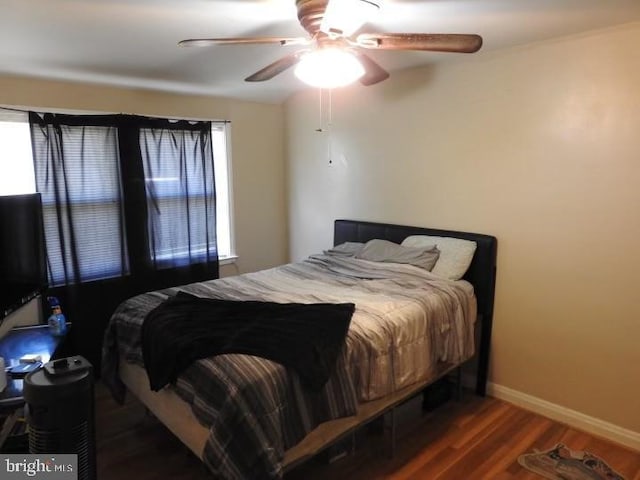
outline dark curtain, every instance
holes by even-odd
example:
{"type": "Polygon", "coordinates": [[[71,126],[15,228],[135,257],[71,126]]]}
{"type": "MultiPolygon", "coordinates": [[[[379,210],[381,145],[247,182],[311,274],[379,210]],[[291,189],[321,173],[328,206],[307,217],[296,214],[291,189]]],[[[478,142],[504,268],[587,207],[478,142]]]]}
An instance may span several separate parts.
{"type": "Polygon", "coordinates": [[[49,285],[69,285],[104,278],[128,275],[129,271],[127,249],[124,232],[123,197],[122,193],[117,128],[100,117],[87,117],[82,124],[76,124],[71,117],[47,114],[43,118],[32,114],[30,118],[32,144],[37,191],[41,192],[48,258],[49,285]],[[96,250],[101,252],[100,258],[96,258],[96,250]]]}
{"type": "Polygon", "coordinates": [[[139,142],[145,181],[147,218],[147,230],[149,237],[149,253],[155,271],[170,269],[181,269],[186,266],[202,265],[204,269],[198,275],[217,275],[217,253],[215,199],[215,186],[211,132],[211,124],[207,122],[190,123],[185,121],[173,122],[167,120],[147,119],[140,122],[139,142]],[[212,268],[216,271],[207,272],[205,268],[212,268]]]}
{"type": "Polygon", "coordinates": [[[166,120],[124,115],[81,116],[29,113],[37,191],[42,194],[50,288],[49,295],[59,296],[68,321],[72,322],[69,352],[84,355],[99,370],[102,336],[109,318],[119,303],[136,294],[151,290],[219,277],[215,229],[215,196],[210,122],[173,122],[166,120]]]}

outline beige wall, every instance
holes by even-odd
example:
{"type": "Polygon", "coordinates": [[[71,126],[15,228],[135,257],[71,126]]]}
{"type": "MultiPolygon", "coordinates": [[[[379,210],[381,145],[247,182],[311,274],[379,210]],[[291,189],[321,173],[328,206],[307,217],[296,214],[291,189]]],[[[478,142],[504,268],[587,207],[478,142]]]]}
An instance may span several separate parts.
{"type": "Polygon", "coordinates": [[[233,193],[236,251],[239,257],[236,264],[221,267],[221,275],[227,275],[256,270],[284,263],[287,258],[286,195],[284,151],[283,106],[208,97],[162,93],[151,91],[107,87],[24,78],[0,76],[0,105],[36,107],[44,111],[48,109],[63,109],[131,113],[154,116],[231,120],[232,144],[233,193]]]}
{"type": "Polygon", "coordinates": [[[498,52],[458,58],[445,65],[393,74],[390,80],[371,88],[357,87],[334,93],[332,133],[319,133],[318,92],[303,92],[286,102],[289,168],[288,173],[291,256],[296,260],[331,244],[332,220],[342,217],[465,230],[496,235],[499,240],[499,263],[491,372],[491,381],[640,433],[640,304],[637,291],[640,268],[640,102],[640,23],[498,52]]]}
{"type": "MultiPolygon", "coordinates": [[[[13,328],[19,326],[27,326],[40,324],[44,322],[41,304],[42,298],[38,296],[19,309],[11,313],[7,316],[0,320],[0,339],[13,328]]],[[[0,375],[4,375],[1,371],[0,375]]]]}

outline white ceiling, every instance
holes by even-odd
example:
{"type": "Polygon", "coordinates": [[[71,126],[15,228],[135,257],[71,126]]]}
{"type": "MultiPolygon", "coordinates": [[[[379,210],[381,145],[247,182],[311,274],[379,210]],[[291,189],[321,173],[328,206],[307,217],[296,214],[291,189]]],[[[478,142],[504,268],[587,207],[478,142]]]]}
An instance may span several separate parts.
{"type": "MultiPolygon", "coordinates": [[[[242,79],[297,47],[275,45],[221,46],[202,48],[178,48],[177,41],[187,38],[265,35],[284,36],[306,36],[296,18],[295,0],[0,0],[0,73],[13,74],[172,91],[206,94],[260,101],[279,102],[304,86],[288,71],[264,83],[246,83],[242,79]]],[[[384,0],[381,14],[363,30],[378,32],[475,33],[485,38],[481,52],[629,22],[640,20],[640,0],[384,0]]],[[[415,52],[375,52],[370,55],[389,71],[450,59],[462,54],[415,52]]]]}

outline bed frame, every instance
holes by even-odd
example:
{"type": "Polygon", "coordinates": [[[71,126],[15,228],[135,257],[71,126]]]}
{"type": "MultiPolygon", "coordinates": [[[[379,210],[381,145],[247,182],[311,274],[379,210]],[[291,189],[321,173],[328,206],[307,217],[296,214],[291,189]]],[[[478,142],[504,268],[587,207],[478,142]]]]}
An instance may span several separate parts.
{"type": "MultiPolygon", "coordinates": [[[[478,358],[476,388],[477,395],[485,396],[488,369],[496,271],[497,240],[491,236],[471,233],[350,220],[336,220],[334,227],[334,246],[346,241],[363,242],[376,238],[400,243],[409,235],[434,235],[454,237],[475,241],[477,246],[473,261],[464,278],[473,284],[477,298],[479,331],[477,353],[478,358]]],[[[428,379],[405,388],[380,399],[359,404],[357,415],[322,423],[298,444],[284,453],[283,470],[287,471],[311,458],[333,444],[349,436],[357,429],[388,412],[394,414],[395,408],[421,392],[434,381],[460,367],[460,365],[446,364],[439,366],[428,379]]],[[[127,388],[166,426],[189,448],[200,458],[209,431],[199,424],[188,405],[169,389],[153,392],[149,390],[146,374],[142,368],[128,363],[121,359],[120,375],[127,388]]],[[[395,421],[392,417],[391,445],[393,450],[395,436],[395,421]]]]}

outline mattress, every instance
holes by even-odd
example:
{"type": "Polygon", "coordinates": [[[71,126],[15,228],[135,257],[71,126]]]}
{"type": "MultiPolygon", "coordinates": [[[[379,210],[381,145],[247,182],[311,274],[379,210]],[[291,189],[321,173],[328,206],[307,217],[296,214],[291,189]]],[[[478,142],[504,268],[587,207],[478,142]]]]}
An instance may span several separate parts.
{"type": "Polygon", "coordinates": [[[105,376],[117,374],[118,359],[141,366],[140,327],[146,313],[179,290],[210,298],[306,303],[323,302],[341,303],[353,302],[356,306],[343,351],[334,373],[320,395],[312,395],[302,389],[295,374],[268,360],[244,355],[222,355],[195,362],[170,388],[189,405],[198,421],[210,431],[201,455],[206,464],[216,473],[229,478],[247,477],[260,470],[275,478],[280,475],[285,451],[297,443],[323,421],[357,414],[358,405],[388,396],[429,378],[438,364],[458,364],[473,355],[476,308],[472,285],[464,281],[454,282],[439,279],[429,272],[410,265],[383,263],[326,255],[314,255],[305,261],[254,273],[145,294],[134,298],[120,306],[110,323],[105,340],[105,376]],[[209,396],[217,391],[217,400],[209,396]]]}

